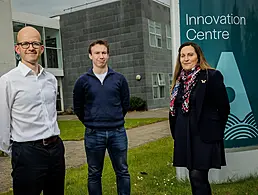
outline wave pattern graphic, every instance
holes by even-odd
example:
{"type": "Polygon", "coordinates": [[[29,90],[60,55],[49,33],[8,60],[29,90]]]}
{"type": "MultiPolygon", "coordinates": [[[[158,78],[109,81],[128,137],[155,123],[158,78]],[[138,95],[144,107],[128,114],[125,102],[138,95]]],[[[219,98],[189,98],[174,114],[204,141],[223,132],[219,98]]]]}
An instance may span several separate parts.
{"type": "Polygon", "coordinates": [[[256,122],[254,116],[252,112],[246,115],[246,116],[242,121],[238,119],[239,118],[232,114],[229,115],[228,120],[226,126],[224,139],[227,140],[245,139],[256,138],[258,137],[258,130],[256,122]]]}

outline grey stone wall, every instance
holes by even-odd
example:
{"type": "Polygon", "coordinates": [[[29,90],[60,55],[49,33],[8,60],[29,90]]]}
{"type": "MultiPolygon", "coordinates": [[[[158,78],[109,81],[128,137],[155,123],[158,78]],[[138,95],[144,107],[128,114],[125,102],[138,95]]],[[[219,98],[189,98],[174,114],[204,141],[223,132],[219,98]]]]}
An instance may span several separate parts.
{"type": "Polygon", "coordinates": [[[64,70],[65,75],[63,88],[64,94],[64,101],[65,109],[72,106],[72,92],[74,84],[77,78],[89,69],[92,65],[88,57],[88,45],[93,41],[97,39],[104,39],[108,41],[110,45],[110,55],[109,66],[116,71],[121,73],[127,78],[130,88],[131,96],[137,96],[147,101],[149,109],[154,108],[167,107],[169,102],[169,94],[168,73],[172,72],[171,59],[171,50],[167,50],[166,39],[165,25],[170,23],[170,17],[169,8],[166,7],[150,0],[122,0],[120,1],[111,3],[66,14],[60,16],[60,26],[63,50],[64,70]],[[156,48],[150,47],[149,40],[148,19],[158,22],[162,24],[162,48],[156,48]],[[153,99],[152,80],[152,73],[165,73],[166,85],[165,89],[166,91],[165,98],[159,99],[153,99]],[[142,76],[142,80],[137,82],[135,78],[138,73],[142,76]]]}
{"type": "Polygon", "coordinates": [[[143,20],[144,54],[145,65],[146,85],[146,92],[148,108],[151,109],[155,108],[168,107],[169,105],[169,92],[170,86],[168,74],[172,72],[172,51],[167,49],[166,34],[166,25],[171,25],[170,18],[170,9],[167,7],[152,1],[153,0],[144,0],[142,7],[143,8],[142,13],[143,20]],[[149,43],[149,37],[148,20],[152,20],[161,24],[162,44],[162,48],[151,47],[149,43]],[[153,98],[152,75],[154,73],[165,73],[165,98],[155,99],[153,98]]]}
{"type": "Polygon", "coordinates": [[[91,62],[88,57],[88,45],[93,41],[97,39],[104,39],[108,41],[110,45],[110,57],[109,66],[118,72],[124,74],[128,81],[130,89],[131,96],[137,96],[146,99],[145,82],[136,82],[135,77],[138,73],[145,79],[144,54],[141,9],[141,1],[137,0],[123,0],[116,2],[107,4],[63,15],[60,18],[60,25],[62,41],[65,79],[64,80],[64,100],[65,108],[72,107],[72,92],[74,84],[77,78],[92,66],[91,62]]]}

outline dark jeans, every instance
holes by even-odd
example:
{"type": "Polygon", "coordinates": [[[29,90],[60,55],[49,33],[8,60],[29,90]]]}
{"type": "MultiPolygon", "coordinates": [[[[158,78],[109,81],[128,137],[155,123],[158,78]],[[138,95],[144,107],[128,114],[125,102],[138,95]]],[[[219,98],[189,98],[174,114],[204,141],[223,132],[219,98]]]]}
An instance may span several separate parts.
{"type": "Polygon", "coordinates": [[[39,195],[43,191],[43,195],[64,195],[65,168],[64,151],[64,146],[62,141],[58,136],[57,141],[46,146],[43,145],[43,143],[35,142],[13,142],[12,149],[12,165],[13,189],[14,195],[39,195]]]}
{"type": "Polygon", "coordinates": [[[210,170],[201,170],[191,169],[193,170],[189,170],[189,176],[192,190],[192,194],[195,195],[212,195],[210,185],[208,179],[208,171],[210,170]]]}
{"type": "Polygon", "coordinates": [[[130,176],[128,170],[127,160],[127,156],[128,142],[126,132],[124,127],[116,128],[117,129],[105,131],[86,128],[85,139],[85,145],[88,167],[88,189],[89,195],[102,195],[102,189],[101,180],[104,161],[105,152],[107,148],[112,164],[113,168],[116,174],[117,189],[118,195],[130,195],[130,176]]]}

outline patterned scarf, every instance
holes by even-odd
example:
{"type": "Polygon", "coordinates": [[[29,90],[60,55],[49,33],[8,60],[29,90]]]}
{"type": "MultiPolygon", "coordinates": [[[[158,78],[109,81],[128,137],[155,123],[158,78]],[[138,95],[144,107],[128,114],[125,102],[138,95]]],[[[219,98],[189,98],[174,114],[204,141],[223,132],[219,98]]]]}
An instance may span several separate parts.
{"type": "Polygon", "coordinates": [[[187,113],[189,110],[189,104],[190,94],[192,90],[196,84],[197,80],[196,78],[201,69],[199,65],[197,65],[190,71],[186,71],[182,69],[180,74],[176,81],[176,83],[171,93],[170,110],[172,116],[175,116],[175,107],[174,105],[176,97],[177,96],[180,85],[180,81],[182,80],[184,89],[184,94],[182,97],[183,101],[182,105],[182,109],[183,113],[187,113]]]}

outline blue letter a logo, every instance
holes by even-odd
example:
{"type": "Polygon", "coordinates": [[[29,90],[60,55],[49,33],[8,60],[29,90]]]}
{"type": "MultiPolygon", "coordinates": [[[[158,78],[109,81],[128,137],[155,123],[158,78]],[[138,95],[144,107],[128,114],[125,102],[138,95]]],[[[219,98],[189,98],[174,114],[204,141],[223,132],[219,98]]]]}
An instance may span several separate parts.
{"type": "Polygon", "coordinates": [[[225,131],[225,147],[237,147],[244,146],[253,145],[258,143],[258,131],[257,126],[246,92],[234,55],[233,52],[222,52],[216,69],[220,70],[224,77],[224,82],[226,86],[230,103],[231,111],[227,123],[225,131]]]}

